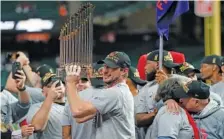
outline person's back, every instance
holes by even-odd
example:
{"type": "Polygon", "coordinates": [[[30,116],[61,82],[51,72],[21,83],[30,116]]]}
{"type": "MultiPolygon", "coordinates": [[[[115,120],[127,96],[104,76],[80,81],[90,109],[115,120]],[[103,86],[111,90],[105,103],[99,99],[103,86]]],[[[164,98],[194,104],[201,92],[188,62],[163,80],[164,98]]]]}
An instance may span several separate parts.
{"type": "Polygon", "coordinates": [[[219,103],[219,102],[216,101],[212,99],[210,99],[210,101],[207,105],[200,113],[201,114],[193,115],[195,121],[198,126],[200,133],[201,138],[212,139],[223,139],[224,137],[224,107],[221,107],[219,103]]]}
{"type": "Polygon", "coordinates": [[[181,107],[181,109],[179,113],[171,113],[166,110],[166,106],[164,106],[160,108],[154,120],[152,126],[147,130],[151,130],[148,132],[147,131],[146,138],[144,139],[157,139],[160,137],[169,137],[173,139],[192,139],[193,137],[193,131],[191,126],[189,123],[187,116],[185,112],[181,107]]]}
{"type": "MultiPolygon", "coordinates": [[[[110,88],[100,90],[93,98],[94,100],[94,105],[98,105],[99,108],[101,104],[101,103],[95,100],[99,99],[97,98],[102,98],[102,96],[106,93],[111,93],[107,95],[115,95],[113,102],[108,103],[107,106],[104,106],[103,109],[98,109],[99,113],[97,113],[97,115],[94,119],[96,130],[96,139],[106,139],[104,138],[111,139],[133,139],[135,138],[135,134],[134,113],[134,104],[133,97],[128,87],[125,83],[120,83],[110,88]],[[97,96],[99,95],[100,97],[97,96]],[[107,135],[109,134],[110,136],[107,135]]],[[[106,100],[105,101],[107,104],[106,100]]]]}
{"type": "MultiPolygon", "coordinates": [[[[61,139],[62,137],[62,126],[60,122],[62,115],[64,111],[64,107],[65,106],[54,103],[53,102],[51,109],[49,113],[49,118],[47,122],[46,129],[45,127],[44,131],[39,131],[35,133],[34,134],[32,138],[32,136],[29,138],[40,139],[61,139]]],[[[27,119],[28,123],[31,123],[33,117],[40,108],[41,108],[42,104],[43,103],[37,103],[33,105],[32,105],[27,115],[27,119]]]]}

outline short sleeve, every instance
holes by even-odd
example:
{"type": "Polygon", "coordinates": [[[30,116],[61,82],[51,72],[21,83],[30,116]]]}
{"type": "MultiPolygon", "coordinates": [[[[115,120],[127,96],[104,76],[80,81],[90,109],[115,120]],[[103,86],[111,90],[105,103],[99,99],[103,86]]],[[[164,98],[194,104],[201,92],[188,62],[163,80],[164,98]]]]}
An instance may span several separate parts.
{"type": "Polygon", "coordinates": [[[29,110],[27,116],[27,121],[30,125],[34,116],[40,108],[40,107],[42,104],[43,103],[38,103],[33,105],[32,105],[29,110]]]}
{"type": "Polygon", "coordinates": [[[64,108],[64,113],[63,111],[61,122],[62,126],[67,126],[72,124],[71,121],[71,115],[70,108],[68,103],[67,102],[64,108]]]}
{"type": "Polygon", "coordinates": [[[104,89],[100,90],[96,93],[93,96],[90,100],[90,101],[96,108],[101,114],[105,114],[115,110],[118,109],[119,101],[118,102],[119,96],[120,95],[122,94],[120,93],[118,88],[110,88],[108,89],[104,89]]]}
{"type": "Polygon", "coordinates": [[[147,106],[145,98],[145,90],[144,92],[145,88],[143,88],[139,91],[141,92],[136,96],[135,100],[134,104],[135,102],[135,112],[138,113],[143,113],[147,112],[147,106]]]}
{"type": "Polygon", "coordinates": [[[174,113],[165,112],[157,119],[158,121],[158,137],[162,136],[169,137],[173,137],[171,138],[177,139],[179,132],[181,124],[181,114],[179,113],[180,114],[174,113]]]}
{"type": "Polygon", "coordinates": [[[42,89],[38,88],[35,88],[26,86],[26,93],[27,91],[30,95],[31,100],[32,104],[39,103],[39,102],[43,102],[45,98],[42,93],[42,89]]]}

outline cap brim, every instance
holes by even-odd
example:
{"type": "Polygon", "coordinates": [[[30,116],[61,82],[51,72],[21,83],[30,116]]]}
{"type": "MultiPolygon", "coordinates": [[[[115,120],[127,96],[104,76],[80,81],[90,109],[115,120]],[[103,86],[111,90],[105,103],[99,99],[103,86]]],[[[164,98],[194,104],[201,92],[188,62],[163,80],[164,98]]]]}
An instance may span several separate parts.
{"type": "Polygon", "coordinates": [[[178,64],[171,62],[166,61],[168,62],[163,62],[163,65],[166,67],[171,68],[175,68],[180,66],[182,64],[178,64]]]}
{"type": "Polygon", "coordinates": [[[187,98],[191,97],[187,95],[187,94],[182,87],[180,87],[176,88],[174,91],[173,89],[173,94],[174,96],[172,97],[180,99],[183,98],[187,98]]]}
{"type": "Polygon", "coordinates": [[[136,77],[130,79],[134,82],[134,83],[138,85],[143,86],[148,83],[147,82],[147,81],[141,79],[136,77]]]}
{"type": "Polygon", "coordinates": [[[113,68],[119,68],[119,66],[117,64],[110,60],[104,59],[106,60],[101,60],[96,63],[99,64],[106,64],[108,67],[113,68]]]}
{"type": "Polygon", "coordinates": [[[95,78],[90,78],[91,85],[95,87],[100,86],[105,86],[105,82],[104,84],[102,77],[97,77],[95,78]]]}
{"type": "Polygon", "coordinates": [[[183,71],[183,73],[187,75],[192,72],[199,73],[201,72],[197,69],[192,69],[190,68],[183,71]]]}

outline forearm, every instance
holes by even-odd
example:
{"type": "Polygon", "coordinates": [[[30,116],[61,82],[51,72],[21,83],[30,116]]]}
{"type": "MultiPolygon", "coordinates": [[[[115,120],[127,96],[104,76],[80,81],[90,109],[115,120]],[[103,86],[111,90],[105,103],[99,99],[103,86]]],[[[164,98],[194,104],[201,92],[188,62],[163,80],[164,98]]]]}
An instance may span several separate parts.
{"type": "Polygon", "coordinates": [[[43,130],[45,128],[46,124],[48,121],[48,119],[50,111],[53,101],[50,97],[47,97],[43,103],[41,107],[37,112],[32,119],[31,125],[32,124],[34,126],[35,130],[43,130]]]}
{"type": "Polygon", "coordinates": [[[68,101],[70,105],[71,112],[74,113],[79,113],[79,107],[81,107],[80,104],[82,104],[82,101],[78,95],[76,85],[75,83],[67,83],[66,85],[67,91],[67,95],[68,101]]]}
{"type": "Polygon", "coordinates": [[[30,103],[31,102],[30,97],[28,93],[29,92],[23,91],[19,91],[18,96],[19,94],[19,99],[20,103],[30,103]]]}
{"type": "Polygon", "coordinates": [[[147,127],[151,125],[154,119],[155,115],[153,112],[151,113],[146,113],[148,114],[144,113],[140,114],[136,114],[137,126],[140,127],[147,127]]]}
{"type": "Polygon", "coordinates": [[[12,77],[12,73],[11,71],[7,79],[7,81],[5,86],[5,90],[6,89],[12,93],[18,93],[18,89],[17,89],[15,81],[12,77]]]}
{"type": "Polygon", "coordinates": [[[30,87],[34,87],[35,85],[35,80],[31,79],[33,78],[33,74],[30,66],[28,65],[24,65],[23,68],[23,70],[30,84],[28,84],[32,86],[30,87]]]}
{"type": "Polygon", "coordinates": [[[67,89],[67,95],[70,106],[71,111],[74,118],[76,118],[76,120],[79,124],[80,123],[87,121],[95,116],[95,115],[97,111],[95,107],[90,103],[83,100],[79,97],[77,92],[76,85],[71,83],[67,83],[66,85],[67,89]]]}
{"type": "Polygon", "coordinates": [[[69,125],[67,126],[63,126],[63,127],[62,130],[63,128],[62,133],[63,139],[71,139],[71,126],[69,125]]]}

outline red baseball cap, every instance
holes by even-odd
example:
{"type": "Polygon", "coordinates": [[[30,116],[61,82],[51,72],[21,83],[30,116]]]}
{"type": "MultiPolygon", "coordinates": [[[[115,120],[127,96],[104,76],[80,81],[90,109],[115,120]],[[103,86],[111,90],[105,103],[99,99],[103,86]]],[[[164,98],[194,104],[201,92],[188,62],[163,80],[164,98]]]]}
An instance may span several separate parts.
{"type": "Polygon", "coordinates": [[[145,67],[147,59],[147,54],[143,54],[145,55],[141,55],[138,61],[137,68],[139,72],[140,78],[143,80],[147,79],[146,78],[145,71],[145,67]]]}
{"type": "Polygon", "coordinates": [[[185,55],[182,53],[173,51],[169,51],[171,54],[173,58],[173,62],[179,64],[183,64],[185,61],[185,55]]]}

